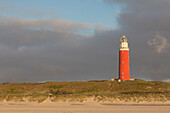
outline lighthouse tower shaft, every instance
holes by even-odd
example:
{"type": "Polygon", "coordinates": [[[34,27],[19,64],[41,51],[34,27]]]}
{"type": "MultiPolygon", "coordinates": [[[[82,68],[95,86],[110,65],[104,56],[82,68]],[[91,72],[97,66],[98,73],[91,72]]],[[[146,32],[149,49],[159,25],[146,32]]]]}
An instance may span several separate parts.
{"type": "Polygon", "coordinates": [[[124,34],[120,40],[120,44],[119,55],[119,79],[122,80],[130,80],[130,68],[129,65],[130,67],[129,60],[129,50],[127,38],[126,38],[124,34]]]}

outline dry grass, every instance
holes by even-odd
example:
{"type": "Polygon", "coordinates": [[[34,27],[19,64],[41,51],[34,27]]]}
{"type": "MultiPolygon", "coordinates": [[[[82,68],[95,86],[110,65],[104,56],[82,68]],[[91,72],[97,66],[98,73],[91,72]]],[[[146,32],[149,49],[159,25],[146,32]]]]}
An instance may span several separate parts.
{"type": "Polygon", "coordinates": [[[140,102],[145,101],[149,102],[158,101],[166,102],[166,101],[170,100],[170,83],[166,82],[154,81],[150,81],[137,80],[133,81],[123,81],[119,83],[120,82],[114,81],[97,81],[75,82],[56,82],[34,83],[8,83],[0,84],[0,101],[12,101],[21,102],[25,100],[28,100],[32,102],[42,102],[48,98],[49,97],[53,102],[62,101],[67,101],[72,102],[77,101],[82,102],[87,100],[87,98],[93,98],[94,101],[102,102],[106,101],[111,102],[115,101],[136,102],[140,102]]]}

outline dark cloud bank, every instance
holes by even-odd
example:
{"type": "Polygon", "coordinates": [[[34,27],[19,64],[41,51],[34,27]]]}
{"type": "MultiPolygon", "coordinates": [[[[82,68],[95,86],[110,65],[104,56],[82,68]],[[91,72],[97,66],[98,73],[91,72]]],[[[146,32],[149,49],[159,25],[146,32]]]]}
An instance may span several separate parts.
{"type": "Polygon", "coordinates": [[[170,0],[125,0],[103,0],[107,5],[118,4],[123,7],[119,14],[117,21],[119,28],[115,30],[103,29],[99,29],[97,26],[93,35],[83,36],[85,35],[75,34],[76,32],[87,31],[90,29],[91,25],[87,23],[73,23],[69,21],[64,21],[56,19],[52,20],[31,20],[8,17],[1,17],[0,24],[0,82],[20,82],[29,81],[36,82],[48,80],[64,81],[75,80],[107,79],[112,77],[117,78],[118,68],[118,54],[119,40],[122,34],[126,35],[130,43],[131,77],[136,78],[140,78],[148,80],[170,80],[169,70],[170,68],[170,51],[169,53],[170,45],[170,21],[170,0]]]}

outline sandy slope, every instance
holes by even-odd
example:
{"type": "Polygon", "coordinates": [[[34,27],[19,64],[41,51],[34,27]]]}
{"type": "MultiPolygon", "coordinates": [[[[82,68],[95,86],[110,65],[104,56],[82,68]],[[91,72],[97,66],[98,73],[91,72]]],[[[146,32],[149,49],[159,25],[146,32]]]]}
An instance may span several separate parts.
{"type": "Polygon", "coordinates": [[[170,104],[151,104],[147,105],[143,103],[143,104],[121,104],[100,103],[89,102],[81,103],[71,103],[63,102],[53,103],[49,101],[47,101],[45,102],[40,104],[36,103],[24,102],[24,103],[6,102],[0,103],[0,113],[170,113],[170,104]]]}

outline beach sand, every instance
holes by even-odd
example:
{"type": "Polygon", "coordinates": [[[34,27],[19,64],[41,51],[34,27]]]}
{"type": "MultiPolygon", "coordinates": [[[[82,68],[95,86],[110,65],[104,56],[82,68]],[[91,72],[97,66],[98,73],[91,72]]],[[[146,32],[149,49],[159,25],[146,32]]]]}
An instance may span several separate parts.
{"type": "Polygon", "coordinates": [[[11,102],[2,102],[4,103],[0,103],[0,113],[170,113],[170,104],[144,104],[146,103],[138,104],[130,104],[106,103],[88,102],[81,103],[75,102],[77,103],[60,102],[54,103],[50,102],[46,102],[38,104],[38,103],[25,102],[21,103],[11,102]]]}

